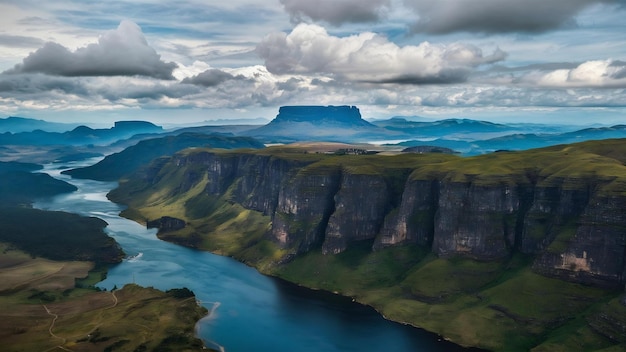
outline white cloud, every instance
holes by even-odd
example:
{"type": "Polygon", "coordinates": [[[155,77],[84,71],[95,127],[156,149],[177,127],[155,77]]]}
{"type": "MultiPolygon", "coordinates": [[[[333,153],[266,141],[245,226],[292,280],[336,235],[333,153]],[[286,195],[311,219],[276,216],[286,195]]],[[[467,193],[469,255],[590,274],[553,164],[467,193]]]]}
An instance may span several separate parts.
{"type": "Polygon", "coordinates": [[[610,60],[595,60],[582,63],[575,68],[554,70],[547,73],[543,72],[537,72],[529,73],[521,79],[521,83],[543,87],[564,88],[626,88],[626,62],[610,60]]]}
{"type": "Polygon", "coordinates": [[[469,73],[477,66],[503,60],[507,54],[499,50],[485,57],[479,48],[471,45],[458,43],[446,45],[440,45],[424,42],[418,45],[409,45],[402,47],[375,33],[367,32],[345,37],[330,36],[324,28],[317,25],[300,24],[289,33],[273,33],[265,37],[257,47],[257,52],[264,60],[269,71],[276,74],[327,74],[355,81],[414,84],[448,83],[465,81],[469,73]]]}
{"type": "Polygon", "coordinates": [[[98,43],[94,43],[78,49],[73,52],[60,44],[49,42],[39,49],[24,59],[22,63],[5,73],[41,73],[62,76],[130,76],[136,75],[152,77],[162,79],[174,79],[172,72],[176,67],[175,63],[165,63],[153,48],[149,46],[139,26],[129,21],[122,21],[116,30],[108,31],[98,39],[98,43]]]}

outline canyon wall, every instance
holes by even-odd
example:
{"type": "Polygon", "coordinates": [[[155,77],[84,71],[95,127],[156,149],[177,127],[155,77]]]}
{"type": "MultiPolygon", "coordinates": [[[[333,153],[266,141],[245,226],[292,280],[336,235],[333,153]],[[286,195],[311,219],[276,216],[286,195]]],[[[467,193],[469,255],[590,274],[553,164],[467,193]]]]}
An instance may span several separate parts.
{"type": "MultiPolygon", "coordinates": [[[[271,225],[266,237],[295,256],[319,247],[327,255],[342,253],[354,243],[370,242],[373,250],[408,244],[424,246],[440,257],[464,256],[481,261],[506,259],[516,252],[534,256],[533,270],[544,275],[602,287],[623,287],[626,261],[626,194],[607,191],[615,188],[615,178],[587,176],[558,177],[540,170],[482,175],[464,173],[463,169],[426,172],[410,164],[391,167],[381,171],[371,167],[353,167],[336,155],[332,162],[322,162],[323,157],[289,157],[250,152],[218,153],[206,151],[174,155],[169,163],[185,175],[179,182],[179,192],[184,192],[202,180],[206,180],[205,193],[262,213],[271,218],[271,225]]],[[[149,183],[164,175],[155,167],[147,176],[149,183]]]]}

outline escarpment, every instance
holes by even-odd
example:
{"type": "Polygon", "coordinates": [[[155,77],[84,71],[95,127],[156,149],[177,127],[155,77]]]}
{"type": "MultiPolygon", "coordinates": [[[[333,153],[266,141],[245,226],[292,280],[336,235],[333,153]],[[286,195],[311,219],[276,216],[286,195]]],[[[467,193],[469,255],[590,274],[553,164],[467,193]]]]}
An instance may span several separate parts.
{"type": "MultiPolygon", "coordinates": [[[[170,186],[170,199],[202,186],[201,192],[192,196],[233,204],[265,216],[266,228],[263,238],[245,244],[252,247],[267,240],[280,249],[274,260],[278,262],[318,248],[326,255],[341,253],[355,243],[368,243],[373,250],[409,244],[427,248],[439,257],[460,256],[480,261],[503,260],[519,252],[533,257],[532,269],[537,273],[570,281],[604,287],[623,287],[626,262],[626,168],[622,162],[588,147],[596,144],[584,143],[523,152],[509,152],[469,158],[448,155],[340,156],[309,153],[297,148],[269,148],[259,151],[236,151],[188,150],[145,170],[143,193],[170,186]]],[[[139,209],[143,205],[118,195],[117,200],[139,209]]],[[[198,203],[186,200],[187,213],[197,212],[198,203]]],[[[218,206],[201,203],[206,208],[203,214],[216,214],[218,206]]],[[[603,141],[626,151],[626,141],[603,141]]],[[[216,230],[212,228],[197,226],[198,232],[216,230]]],[[[223,217],[223,223],[234,221],[232,217],[223,217]]],[[[191,226],[202,219],[190,219],[191,226]]],[[[120,190],[130,185],[122,183],[120,190]]]]}

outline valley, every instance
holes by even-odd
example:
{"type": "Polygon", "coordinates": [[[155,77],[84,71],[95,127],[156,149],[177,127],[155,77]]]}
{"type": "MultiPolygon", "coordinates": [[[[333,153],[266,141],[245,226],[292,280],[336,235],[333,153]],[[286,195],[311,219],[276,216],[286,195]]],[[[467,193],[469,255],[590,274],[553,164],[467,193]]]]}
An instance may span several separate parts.
{"type": "MultiPolygon", "coordinates": [[[[338,311],[349,309],[355,317],[363,314],[348,301],[353,300],[373,308],[387,319],[427,330],[461,346],[493,350],[620,350],[626,344],[624,290],[626,247],[624,215],[626,177],[624,140],[604,138],[622,133],[618,126],[568,132],[564,127],[508,126],[465,120],[447,120],[430,124],[395,118],[386,122],[362,120],[356,107],[289,107],[281,110],[276,120],[263,127],[211,126],[159,131],[159,127],[138,123],[117,125],[140,129],[128,138],[87,147],[95,154],[81,154],[85,145],[7,145],[0,156],[1,239],[8,243],[4,254],[24,250],[34,260],[2,272],[25,282],[14,282],[2,292],[11,299],[23,299],[26,311],[45,298],[55,303],[81,306],[81,297],[107,297],[101,289],[128,292],[130,301],[189,286],[206,303],[191,315],[203,310],[244,309],[244,292],[227,299],[210,284],[201,284],[176,267],[189,265],[208,278],[222,265],[226,274],[245,277],[263,287],[263,297],[291,297],[292,289],[272,277],[316,290],[297,292],[292,299],[312,295],[312,304],[331,308],[319,318],[332,325],[338,311]],[[251,266],[271,278],[252,278],[257,272],[241,273],[235,267],[193,251],[200,249],[232,258],[251,266]],[[149,256],[154,231],[159,239],[193,249],[184,255],[207,263],[181,261],[178,246],[159,248],[149,256]],[[395,145],[369,144],[373,139],[406,138],[413,136],[419,139],[395,145]],[[472,150],[452,150],[437,141],[454,136],[456,147],[471,143],[472,150]],[[120,214],[154,230],[140,230],[115,219],[120,214]],[[78,164],[73,160],[95,155],[98,151],[109,155],[78,164]],[[73,263],[84,263],[89,275],[72,271],[73,263]],[[587,142],[558,145],[572,135],[587,142]],[[106,197],[125,206],[108,209],[106,197]],[[336,307],[335,293],[350,298],[336,307]],[[73,289],[66,269],[79,280],[73,289]],[[556,144],[538,149],[527,148],[541,143],[556,144]],[[43,171],[38,163],[54,161],[43,171]],[[508,138],[523,140],[519,144],[504,142],[508,138]],[[304,131],[301,135],[289,134],[290,129],[304,131]],[[160,291],[138,287],[156,285],[160,291]],[[36,275],[26,268],[41,268],[36,275]],[[168,263],[157,271],[157,262],[168,263]],[[150,134],[140,132],[148,125],[150,134]]],[[[220,314],[200,324],[202,341],[211,348],[241,346],[238,337],[227,332],[230,323],[251,330],[262,320],[281,330],[286,321],[269,318],[277,307],[270,306],[255,316],[221,318],[220,314]]],[[[446,350],[460,347],[431,342],[419,329],[406,330],[368,319],[363,328],[353,322],[351,332],[339,338],[330,331],[319,331],[342,351],[340,340],[357,342],[360,329],[380,329],[382,336],[393,336],[400,351],[417,345],[446,350]]],[[[64,344],[89,342],[93,348],[129,349],[136,342],[108,329],[106,341],[64,339],[64,344]]],[[[179,316],[178,324],[183,348],[197,349],[202,342],[190,336],[189,319],[179,316]]],[[[298,322],[294,337],[310,326],[299,315],[318,316],[306,305],[289,311],[298,322]]],[[[297,340],[271,341],[274,346],[289,346],[297,340]]],[[[90,322],[97,318],[86,313],[77,319],[90,322]]],[[[149,344],[168,335],[160,331],[149,344]]],[[[242,280],[237,289],[250,290],[242,280]]],[[[58,314],[44,309],[42,317],[58,314]]],[[[45,342],[45,331],[36,341],[45,342]]]]}
{"type": "Polygon", "coordinates": [[[309,287],[339,292],[372,306],[390,319],[425,328],[460,344],[494,350],[549,350],[557,344],[565,348],[605,349],[625,342],[621,315],[605,315],[624,295],[624,260],[626,239],[623,213],[625,170],[623,140],[605,140],[518,152],[501,152],[468,158],[444,154],[360,155],[337,155],[309,152],[306,146],[276,146],[254,151],[222,151],[190,149],[158,161],[120,183],[120,187],[109,194],[110,199],[130,206],[122,214],[143,223],[166,216],[182,220],[183,228],[163,227],[158,236],[164,240],[233,257],[262,271],[309,287]]]}

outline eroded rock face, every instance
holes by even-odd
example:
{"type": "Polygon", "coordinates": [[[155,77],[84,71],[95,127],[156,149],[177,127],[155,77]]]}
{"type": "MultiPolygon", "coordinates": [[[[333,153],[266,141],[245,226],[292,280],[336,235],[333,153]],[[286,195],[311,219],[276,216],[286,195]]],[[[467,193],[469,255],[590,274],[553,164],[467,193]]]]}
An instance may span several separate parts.
{"type": "Polygon", "coordinates": [[[380,233],[374,245],[375,250],[388,246],[406,243],[412,243],[424,246],[431,246],[433,240],[434,228],[434,221],[439,202],[440,182],[437,180],[417,180],[407,182],[402,197],[400,205],[397,209],[390,211],[385,220],[380,233]]]}
{"type": "Polygon", "coordinates": [[[344,172],[339,189],[334,198],[335,202],[335,211],[331,216],[325,234],[325,239],[321,251],[326,254],[336,254],[345,250],[350,242],[374,239],[377,235],[383,223],[385,215],[389,209],[390,193],[383,177],[376,175],[356,175],[344,172]]]}
{"type": "Polygon", "coordinates": [[[167,232],[176,231],[185,228],[186,224],[184,220],[172,217],[166,216],[162,216],[164,217],[147,222],[146,225],[147,228],[157,228],[161,232],[167,232]]]}
{"type": "Polygon", "coordinates": [[[299,252],[305,252],[323,242],[328,221],[335,208],[335,202],[334,197],[340,186],[340,169],[329,170],[298,173],[291,181],[286,183],[279,193],[277,209],[273,216],[271,235],[274,240],[286,247],[296,247],[299,252]]]}
{"type": "Polygon", "coordinates": [[[435,216],[434,237],[432,250],[440,256],[463,255],[482,260],[504,258],[510,254],[515,240],[515,227],[516,213],[519,208],[519,201],[515,187],[505,184],[493,186],[482,186],[464,183],[452,183],[446,182],[441,185],[439,194],[438,211],[435,216]]]}
{"type": "Polygon", "coordinates": [[[274,156],[249,153],[221,153],[204,152],[177,156],[172,159],[182,173],[180,189],[189,189],[206,178],[205,192],[270,216],[272,223],[266,237],[295,255],[320,247],[325,254],[339,254],[356,242],[371,241],[374,250],[390,246],[413,244],[430,248],[434,253],[442,257],[463,256],[479,260],[498,260],[506,258],[517,252],[535,256],[534,270],[545,275],[593,285],[615,287],[624,284],[626,261],[626,197],[620,194],[607,195],[598,192],[600,181],[592,179],[544,179],[527,176],[456,180],[439,174],[421,178],[409,177],[407,170],[398,169],[396,173],[363,172],[337,164],[317,165],[314,159],[285,159],[274,156]]]}
{"type": "Polygon", "coordinates": [[[535,270],[545,275],[552,276],[571,281],[591,284],[595,286],[618,288],[623,284],[626,271],[626,212],[626,198],[600,197],[592,197],[582,214],[577,220],[578,226],[570,230],[570,233],[560,234],[548,248],[540,253],[533,266],[535,270]]]}

